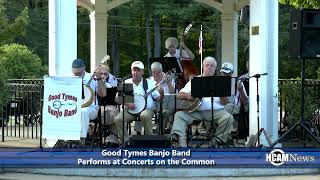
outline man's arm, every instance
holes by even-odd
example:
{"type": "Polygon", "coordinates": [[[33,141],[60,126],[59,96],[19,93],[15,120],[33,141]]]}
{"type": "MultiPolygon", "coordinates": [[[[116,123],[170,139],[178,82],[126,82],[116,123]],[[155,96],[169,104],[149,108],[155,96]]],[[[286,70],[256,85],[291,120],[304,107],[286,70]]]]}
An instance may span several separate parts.
{"type": "Polygon", "coordinates": [[[237,88],[239,92],[240,96],[240,100],[242,104],[247,104],[248,102],[248,97],[246,92],[244,88],[244,86],[242,82],[241,82],[237,84],[237,88]]]}
{"type": "Polygon", "coordinates": [[[185,49],[185,51],[189,56],[192,61],[195,57],[195,56],[191,50],[183,43],[185,42],[181,42],[180,45],[181,46],[184,51],[185,49]]]}
{"type": "Polygon", "coordinates": [[[106,93],[105,81],[104,81],[101,79],[99,79],[97,85],[98,83],[98,92],[97,92],[100,97],[105,97],[107,92],[106,93]]]}

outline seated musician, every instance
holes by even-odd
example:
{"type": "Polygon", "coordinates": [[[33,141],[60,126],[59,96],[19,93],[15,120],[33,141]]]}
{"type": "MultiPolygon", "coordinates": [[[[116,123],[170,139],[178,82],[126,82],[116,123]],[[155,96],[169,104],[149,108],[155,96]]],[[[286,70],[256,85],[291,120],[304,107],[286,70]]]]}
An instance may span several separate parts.
{"type": "MultiPolygon", "coordinates": [[[[165,74],[163,71],[163,69],[162,64],[158,62],[155,62],[151,64],[152,77],[151,75],[150,79],[154,81],[156,82],[154,83],[159,83],[160,80],[164,78],[165,74]]],[[[164,109],[162,113],[163,113],[163,126],[165,129],[165,131],[170,129],[171,131],[172,123],[173,123],[172,116],[173,111],[169,109],[164,109]]],[[[163,95],[174,94],[175,90],[175,84],[174,80],[172,80],[162,84],[158,89],[159,92],[165,94],[163,95]]]]}
{"type": "MultiPolygon", "coordinates": [[[[131,65],[131,70],[132,78],[125,80],[125,83],[129,83],[133,84],[133,92],[135,96],[143,96],[152,89],[155,88],[155,84],[153,80],[143,78],[144,70],[144,64],[140,61],[134,61],[131,65]]],[[[125,122],[131,122],[139,116],[142,124],[144,128],[145,134],[149,135],[153,134],[152,129],[152,118],[154,114],[154,104],[153,99],[160,100],[161,96],[157,90],[155,90],[146,97],[147,101],[145,109],[141,113],[135,114],[130,113],[126,109],[124,113],[125,122]]],[[[123,132],[123,112],[120,112],[115,118],[115,124],[120,136],[120,140],[121,142],[123,135],[125,142],[129,140],[127,129],[123,132]]],[[[137,106],[145,106],[145,102],[144,104],[129,103],[125,103],[125,107],[130,110],[135,110],[137,106]]]]}
{"type": "MultiPolygon", "coordinates": [[[[157,62],[153,62],[151,65],[152,76],[148,78],[155,82],[155,84],[159,83],[165,76],[165,73],[163,72],[163,68],[161,63],[157,62]]],[[[162,96],[170,94],[174,94],[175,88],[175,84],[174,80],[170,80],[165,83],[161,84],[157,89],[162,96]]],[[[163,122],[163,127],[165,131],[169,131],[167,130],[171,129],[173,121],[171,117],[173,112],[173,111],[168,109],[164,109],[162,112],[163,122]]],[[[141,131],[142,127],[140,122],[136,122],[134,128],[137,133],[141,134],[141,131]]]]}
{"type": "Polygon", "coordinates": [[[193,60],[195,57],[191,50],[185,45],[183,41],[181,42],[180,43],[181,50],[182,54],[182,56],[180,56],[180,49],[178,49],[178,40],[174,37],[170,37],[166,39],[165,44],[165,48],[168,49],[168,53],[163,57],[175,57],[181,60],[193,60]]]}
{"type": "MultiPolygon", "coordinates": [[[[85,107],[81,107],[81,126],[80,141],[80,145],[85,145],[85,139],[87,136],[89,125],[89,121],[97,118],[98,114],[99,107],[97,99],[96,93],[101,97],[105,97],[106,95],[106,89],[104,84],[105,82],[100,78],[101,76],[100,71],[100,67],[98,67],[95,71],[95,76],[96,76],[98,80],[92,80],[89,85],[90,87],[94,92],[95,93],[90,96],[94,96],[93,101],[92,103],[85,107]]],[[[82,77],[82,81],[83,85],[87,84],[92,78],[93,76],[85,71],[85,67],[84,62],[82,59],[75,59],[72,63],[72,71],[75,76],[79,76],[82,77]]]]}
{"type": "MultiPolygon", "coordinates": [[[[186,138],[186,127],[191,124],[196,120],[199,120],[207,122],[211,122],[212,118],[211,109],[211,98],[209,97],[207,98],[202,98],[202,102],[200,106],[197,110],[190,113],[182,111],[177,112],[174,117],[174,121],[173,126],[171,131],[171,135],[173,140],[178,140],[180,147],[187,147],[186,138]]],[[[233,119],[232,115],[225,111],[224,106],[227,102],[227,97],[214,97],[213,107],[214,113],[214,117],[213,118],[214,122],[217,126],[215,136],[219,138],[223,141],[226,142],[229,135],[232,129],[233,119]]],[[[213,57],[206,57],[203,62],[203,76],[213,76],[215,72],[217,64],[216,61],[213,57]]],[[[193,98],[191,95],[191,81],[189,81],[183,89],[181,89],[178,95],[178,98],[186,100],[192,100],[193,98]]],[[[211,141],[211,145],[216,146],[218,145],[215,137],[211,141]]]]}
{"type": "MultiPolygon", "coordinates": [[[[229,97],[228,98],[228,102],[225,106],[225,110],[231,114],[239,114],[240,110],[241,103],[243,104],[247,104],[248,100],[248,97],[245,90],[242,80],[240,79],[237,83],[237,87],[236,94],[229,97]]],[[[233,71],[234,73],[234,68],[232,64],[227,62],[228,63],[223,63],[220,70],[220,74],[223,76],[228,76],[232,77],[233,71]]]]}
{"type": "Polygon", "coordinates": [[[115,88],[116,90],[118,83],[117,78],[113,76],[110,72],[110,68],[108,64],[100,64],[100,68],[101,80],[105,82],[105,86],[107,89],[107,95],[105,98],[101,98],[100,100],[101,120],[101,124],[104,125],[110,125],[110,129],[111,133],[110,135],[106,137],[105,142],[106,142],[106,146],[111,147],[115,147],[119,145],[120,143],[117,137],[118,135],[116,127],[115,127],[113,122],[115,117],[119,112],[115,102],[114,101],[114,97],[110,97],[116,94],[112,94],[111,90],[115,88]]]}

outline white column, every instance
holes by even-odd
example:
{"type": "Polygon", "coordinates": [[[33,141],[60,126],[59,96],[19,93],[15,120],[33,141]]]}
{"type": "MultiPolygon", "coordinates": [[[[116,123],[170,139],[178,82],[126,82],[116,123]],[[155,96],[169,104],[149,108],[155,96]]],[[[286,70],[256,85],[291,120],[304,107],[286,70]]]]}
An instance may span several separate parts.
{"type": "MultiPolygon", "coordinates": [[[[96,10],[90,13],[90,47],[91,51],[90,52],[91,57],[90,62],[91,64],[90,69],[92,73],[104,56],[107,55],[107,11],[97,11],[97,8],[96,8],[96,10]]],[[[97,4],[94,6],[97,7],[97,5],[97,4]]],[[[103,1],[99,1],[97,2],[101,2],[103,1]]]]}
{"type": "MultiPolygon", "coordinates": [[[[265,73],[269,74],[266,76],[262,76],[259,81],[260,109],[259,118],[260,116],[260,128],[264,128],[271,137],[271,141],[277,140],[278,134],[277,130],[278,126],[277,122],[278,116],[278,63],[278,0],[250,0],[250,63],[249,61],[250,68],[250,75],[265,73]]],[[[251,135],[257,133],[257,106],[256,99],[257,95],[256,82],[256,78],[250,78],[250,95],[249,99],[250,103],[250,121],[249,123],[251,135]]],[[[267,145],[266,138],[262,135],[260,139],[262,144],[267,145]]]]}
{"type": "MultiPolygon", "coordinates": [[[[233,12],[229,13],[222,12],[221,18],[222,20],[222,29],[221,33],[222,43],[222,58],[221,62],[223,63],[225,62],[229,62],[233,64],[234,66],[234,72],[233,76],[237,76],[238,74],[238,23],[238,14],[232,10],[232,11],[233,12]]],[[[217,68],[220,69],[220,67],[217,68]]]]}
{"type": "Polygon", "coordinates": [[[49,76],[62,75],[71,75],[72,71],[71,68],[72,62],[77,56],[77,4],[76,0],[49,0],[49,76]]]}

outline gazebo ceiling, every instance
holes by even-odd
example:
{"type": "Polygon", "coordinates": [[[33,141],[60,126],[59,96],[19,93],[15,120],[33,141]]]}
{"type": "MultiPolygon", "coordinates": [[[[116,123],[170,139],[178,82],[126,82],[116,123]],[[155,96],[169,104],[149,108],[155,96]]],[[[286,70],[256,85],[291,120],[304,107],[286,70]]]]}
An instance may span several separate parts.
{"type": "MultiPolygon", "coordinates": [[[[215,0],[194,0],[197,2],[205,4],[218,10],[222,12],[224,11],[224,2],[227,1],[231,1],[229,0],[222,0],[222,2],[219,2],[215,0]]],[[[131,1],[134,1],[132,0],[112,0],[108,1],[106,0],[105,6],[104,8],[106,12],[116,7],[131,1]]],[[[77,0],[77,5],[85,8],[91,12],[95,10],[95,1],[97,0],[77,0]]],[[[238,11],[246,5],[250,4],[250,0],[233,0],[234,2],[234,8],[233,6],[234,11],[238,11]]]]}

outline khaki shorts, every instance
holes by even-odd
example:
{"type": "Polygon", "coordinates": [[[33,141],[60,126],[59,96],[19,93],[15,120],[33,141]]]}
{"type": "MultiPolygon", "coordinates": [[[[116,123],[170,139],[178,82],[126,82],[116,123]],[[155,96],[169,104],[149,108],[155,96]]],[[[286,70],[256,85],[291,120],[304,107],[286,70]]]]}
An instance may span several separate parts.
{"type": "Polygon", "coordinates": [[[101,124],[104,125],[111,125],[114,121],[115,116],[118,115],[119,111],[117,107],[116,106],[108,105],[106,106],[101,106],[101,124]]]}

